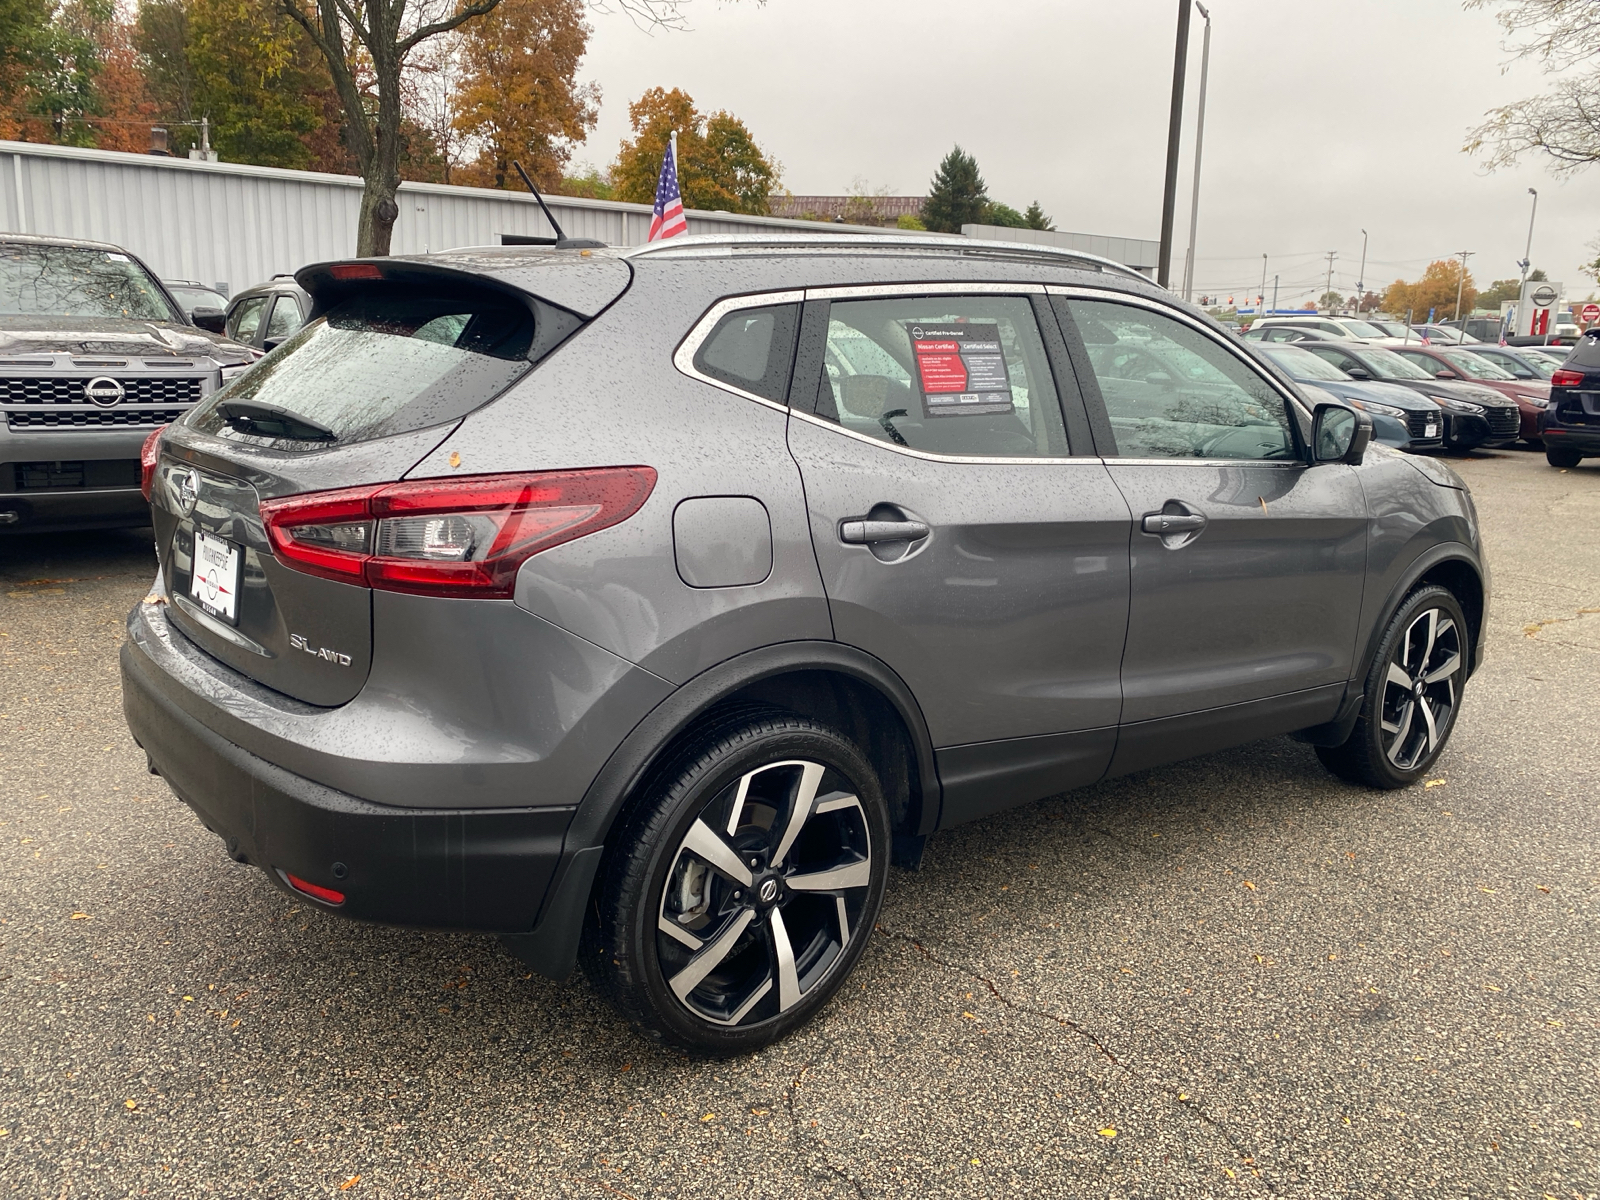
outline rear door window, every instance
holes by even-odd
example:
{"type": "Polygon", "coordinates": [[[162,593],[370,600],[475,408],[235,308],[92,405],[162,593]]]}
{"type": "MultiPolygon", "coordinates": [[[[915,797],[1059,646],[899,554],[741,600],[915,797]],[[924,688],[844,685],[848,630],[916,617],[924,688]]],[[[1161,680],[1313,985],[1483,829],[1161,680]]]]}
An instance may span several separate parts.
{"type": "Polygon", "coordinates": [[[194,411],[189,423],[222,436],[249,438],[260,436],[241,431],[229,404],[281,410],[326,429],[335,443],[362,441],[454,420],[492,399],[531,369],[534,347],[553,347],[582,322],[567,311],[482,289],[448,294],[389,284],[352,296],[300,329],[280,347],[194,411]]]}
{"type": "Polygon", "coordinates": [[[1028,299],[1008,296],[939,296],[885,300],[835,301],[830,307],[822,378],[815,414],[857,434],[913,450],[960,457],[1067,457],[1068,450],[1060,406],[1041,336],[1028,299]]]}
{"type": "Polygon", "coordinates": [[[303,322],[298,303],[292,296],[280,295],[275,301],[266,329],[265,338],[279,340],[287,338],[300,328],[303,322]]]}

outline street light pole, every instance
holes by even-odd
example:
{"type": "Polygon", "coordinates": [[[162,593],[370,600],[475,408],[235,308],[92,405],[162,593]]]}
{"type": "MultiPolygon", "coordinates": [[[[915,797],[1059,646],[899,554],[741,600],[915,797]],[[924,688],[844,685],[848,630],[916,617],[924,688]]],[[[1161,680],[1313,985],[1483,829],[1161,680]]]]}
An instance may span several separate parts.
{"type": "Polygon", "coordinates": [[[1473,252],[1464,251],[1458,253],[1461,260],[1461,267],[1458,277],[1458,293],[1456,302],[1454,320],[1459,321],[1461,316],[1461,307],[1466,269],[1466,260],[1473,252]]]}
{"type": "Polygon", "coordinates": [[[1172,251],[1172,241],[1183,108],[1183,92],[1187,53],[1191,0],[1178,0],[1178,20],[1162,217],[1157,282],[1162,288],[1169,288],[1172,251]]]}
{"type": "Polygon", "coordinates": [[[1326,256],[1328,260],[1328,269],[1324,297],[1331,291],[1331,279],[1334,261],[1337,256],[1337,251],[1330,251],[1326,256]]]}
{"type": "Polygon", "coordinates": [[[1184,301],[1191,301],[1194,270],[1202,155],[1211,31],[1211,22],[1208,10],[1196,0],[1195,5],[1205,22],[1203,38],[1202,63],[1198,100],[1198,112],[1190,229],[1184,281],[1184,301]]]}
{"type": "Polygon", "coordinates": [[[1531,267],[1531,245],[1537,208],[1538,193],[1536,189],[1529,187],[1528,191],[1533,197],[1527,241],[1524,258],[1519,264],[1521,272],[1521,282],[1525,283],[1531,267]]]}
{"type": "Polygon", "coordinates": [[[1364,297],[1365,293],[1364,282],[1364,270],[1368,241],[1368,232],[1362,228],[1363,238],[1363,248],[1361,258],[1361,263],[1356,290],[1357,301],[1356,312],[1358,317],[1362,314],[1364,306],[1364,297]]]}

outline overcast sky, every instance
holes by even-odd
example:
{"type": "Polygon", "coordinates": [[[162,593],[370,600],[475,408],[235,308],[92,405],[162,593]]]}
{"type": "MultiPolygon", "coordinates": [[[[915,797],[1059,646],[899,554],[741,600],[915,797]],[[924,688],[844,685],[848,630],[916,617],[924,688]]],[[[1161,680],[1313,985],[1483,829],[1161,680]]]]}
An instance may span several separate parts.
{"type": "MultiPolygon", "coordinates": [[[[650,86],[682,87],[703,111],[729,109],[782,165],[784,187],[798,194],[842,194],[858,178],[901,194],[924,194],[940,158],[957,142],[976,156],[992,196],[1021,209],[1037,198],[1062,231],[1158,238],[1176,12],[1175,0],[773,0],[688,0],[689,33],[641,33],[621,13],[598,13],[582,75],[604,89],[598,129],[573,157],[605,167],[628,132],[627,105],[650,86]]],[[[1197,291],[1251,296],[1260,286],[1262,253],[1282,280],[1280,304],[1320,295],[1333,249],[1335,287],[1355,288],[1365,227],[1370,235],[1365,283],[1376,290],[1399,277],[1415,278],[1430,260],[1468,249],[1475,281],[1516,276],[1528,229],[1530,185],[1540,191],[1532,258],[1577,299],[1596,289],[1578,270],[1600,232],[1600,167],[1563,181],[1534,160],[1491,174],[1459,147],[1488,108],[1542,90],[1546,81],[1531,64],[1507,69],[1501,33],[1488,11],[1464,11],[1459,0],[1215,0],[1197,258],[1197,291]]],[[[1195,14],[1173,281],[1180,284],[1187,234],[1201,23],[1195,14]]]]}

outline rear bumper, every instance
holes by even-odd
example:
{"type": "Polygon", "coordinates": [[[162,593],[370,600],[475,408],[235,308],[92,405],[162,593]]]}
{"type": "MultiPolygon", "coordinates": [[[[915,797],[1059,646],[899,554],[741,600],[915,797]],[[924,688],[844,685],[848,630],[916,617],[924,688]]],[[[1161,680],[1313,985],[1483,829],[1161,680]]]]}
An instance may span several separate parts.
{"type": "Polygon", "coordinates": [[[1539,436],[1547,448],[1572,449],[1587,455],[1600,455],[1600,426],[1576,427],[1547,422],[1539,431],[1539,436]]]}
{"type": "Polygon", "coordinates": [[[297,898],[349,917],[422,928],[523,933],[532,930],[561,857],[563,839],[574,810],[570,807],[475,810],[398,808],[369,802],[296,775],[246,751],[204,726],[163,695],[155,677],[161,668],[131,639],[121,650],[124,711],[131,732],[174,792],[224,841],[230,855],[262,867],[279,887],[287,887],[279,871],[346,895],[337,906],[294,892],[297,898]]]}

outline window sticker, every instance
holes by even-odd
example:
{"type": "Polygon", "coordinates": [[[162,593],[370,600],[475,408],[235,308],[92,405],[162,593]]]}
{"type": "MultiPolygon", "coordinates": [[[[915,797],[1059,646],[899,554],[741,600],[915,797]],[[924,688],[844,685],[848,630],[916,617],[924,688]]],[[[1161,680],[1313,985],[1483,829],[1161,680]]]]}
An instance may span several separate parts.
{"type": "Polygon", "coordinates": [[[127,262],[131,261],[127,255],[109,252],[105,254],[106,261],[121,262],[127,262]]]}
{"type": "Polygon", "coordinates": [[[904,321],[916,361],[924,414],[926,418],[1013,413],[1010,379],[997,322],[969,322],[938,324],[916,321],[904,321]]]}

